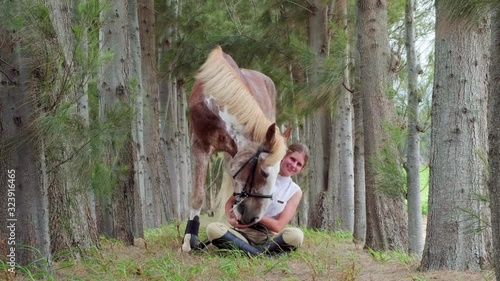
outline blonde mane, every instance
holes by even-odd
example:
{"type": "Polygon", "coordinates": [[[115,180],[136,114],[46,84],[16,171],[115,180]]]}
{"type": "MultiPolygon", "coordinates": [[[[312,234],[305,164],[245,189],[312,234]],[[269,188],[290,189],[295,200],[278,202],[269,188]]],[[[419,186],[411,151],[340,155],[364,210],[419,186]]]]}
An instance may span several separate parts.
{"type": "MultiPolygon", "coordinates": [[[[230,114],[233,115],[242,126],[245,134],[252,137],[255,142],[262,143],[264,142],[267,130],[272,123],[265,115],[245,84],[241,79],[240,74],[228,63],[220,46],[217,46],[209,55],[207,60],[201,67],[195,78],[202,82],[205,93],[213,97],[220,104],[225,106],[230,114]]],[[[265,159],[265,164],[271,165],[280,161],[286,153],[286,142],[280,133],[276,133],[269,156],[265,159]]],[[[279,132],[279,128],[276,128],[276,132],[279,132]]]]}

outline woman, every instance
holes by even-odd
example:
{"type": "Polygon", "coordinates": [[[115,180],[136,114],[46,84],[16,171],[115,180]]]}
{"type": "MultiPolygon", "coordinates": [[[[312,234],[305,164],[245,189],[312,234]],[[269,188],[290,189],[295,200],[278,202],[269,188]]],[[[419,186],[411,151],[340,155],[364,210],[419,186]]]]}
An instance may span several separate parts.
{"type": "Polygon", "coordinates": [[[300,229],[286,226],[292,219],[300,202],[302,196],[302,192],[299,186],[293,182],[291,176],[298,174],[306,165],[309,157],[309,150],[306,145],[299,143],[295,143],[289,146],[286,154],[280,164],[280,171],[275,184],[272,201],[267,209],[263,218],[257,224],[249,225],[243,225],[238,222],[234,215],[232,206],[236,203],[236,198],[232,195],[225,205],[225,210],[228,221],[232,228],[222,223],[217,222],[211,223],[207,226],[207,236],[209,241],[219,248],[226,248],[239,249],[250,255],[257,255],[261,253],[272,254],[287,252],[295,249],[301,245],[303,240],[303,234],[300,229]]]}

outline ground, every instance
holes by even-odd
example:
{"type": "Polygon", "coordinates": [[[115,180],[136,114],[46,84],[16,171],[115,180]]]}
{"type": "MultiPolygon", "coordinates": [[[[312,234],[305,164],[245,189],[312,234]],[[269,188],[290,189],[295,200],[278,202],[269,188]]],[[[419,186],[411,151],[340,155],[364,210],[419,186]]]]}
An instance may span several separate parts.
{"type": "Polygon", "coordinates": [[[283,281],[287,280],[392,281],[421,281],[425,280],[454,281],[495,281],[493,271],[473,272],[464,272],[446,271],[424,272],[418,271],[419,261],[402,253],[389,253],[371,252],[352,242],[352,238],[347,234],[328,233],[305,230],[305,241],[300,249],[285,257],[264,257],[250,258],[235,252],[222,253],[211,246],[206,251],[194,253],[183,253],[180,249],[183,226],[178,224],[177,227],[168,227],[151,234],[145,239],[136,239],[134,246],[125,246],[119,242],[105,239],[101,239],[101,248],[93,254],[91,259],[84,262],[74,262],[62,261],[55,264],[55,280],[216,280],[270,280],[283,281]]]}

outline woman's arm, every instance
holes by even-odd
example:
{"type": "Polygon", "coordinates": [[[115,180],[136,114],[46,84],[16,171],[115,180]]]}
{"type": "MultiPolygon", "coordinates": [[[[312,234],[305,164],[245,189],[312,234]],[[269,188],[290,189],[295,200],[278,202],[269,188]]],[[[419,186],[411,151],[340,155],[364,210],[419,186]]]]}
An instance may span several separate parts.
{"type": "Polygon", "coordinates": [[[282,212],[277,219],[272,218],[268,217],[264,217],[259,223],[263,225],[270,231],[278,233],[283,230],[286,225],[291,221],[296,212],[296,210],[300,202],[302,195],[302,191],[298,190],[288,201],[285,207],[282,212]]]}

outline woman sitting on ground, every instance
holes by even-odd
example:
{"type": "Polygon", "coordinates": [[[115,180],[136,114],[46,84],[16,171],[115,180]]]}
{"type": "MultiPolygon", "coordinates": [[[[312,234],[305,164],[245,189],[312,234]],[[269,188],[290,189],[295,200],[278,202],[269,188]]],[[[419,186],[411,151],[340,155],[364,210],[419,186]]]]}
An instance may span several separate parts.
{"type": "Polygon", "coordinates": [[[235,196],[231,196],[225,205],[225,212],[231,227],[223,223],[217,222],[210,223],[207,227],[207,236],[209,241],[219,248],[239,249],[252,256],[263,253],[271,255],[292,251],[302,244],[304,235],[300,228],[286,227],[294,216],[302,196],[302,189],[292,180],[291,176],[298,174],[306,165],[309,157],[309,150],[307,146],[301,143],[295,143],[289,146],[286,154],[280,164],[280,171],[274,187],[272,200],[263,217],[258,223],[250,225],[243,225],[238,222],[233,213],[233,206],[236,202],[235,196]]]}

